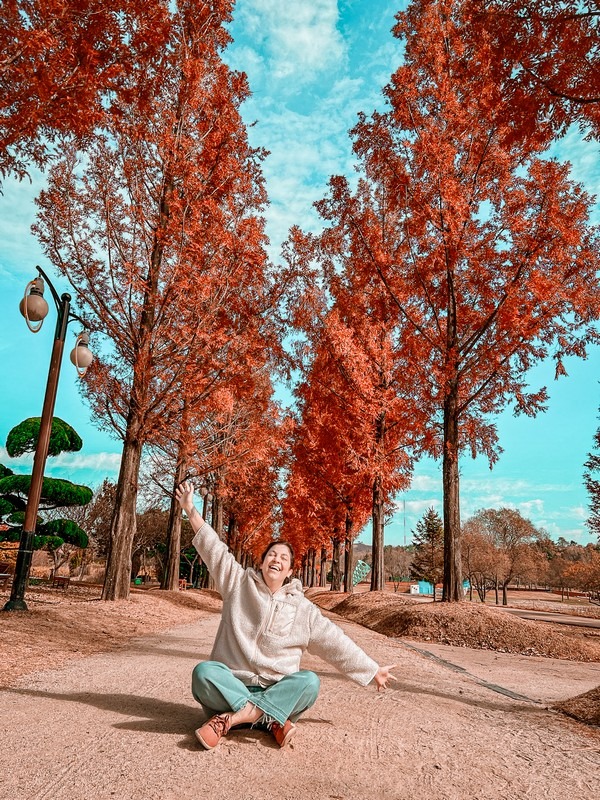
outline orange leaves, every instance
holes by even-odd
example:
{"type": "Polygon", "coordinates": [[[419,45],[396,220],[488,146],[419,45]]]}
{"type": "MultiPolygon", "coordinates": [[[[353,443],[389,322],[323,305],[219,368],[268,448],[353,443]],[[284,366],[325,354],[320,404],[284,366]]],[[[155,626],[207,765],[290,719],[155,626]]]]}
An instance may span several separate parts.
{"type": "Polygon", "coordinates": [[[4,177],[12,170],[20,174],[27,169],[28,160],[43,165],[48,154],[47,141],[58,135],[86,136],[106,118],[107,97],[118,104],[118,95],[126,84],[127,73],[142,50],[146,55],[158,53],[164,46],[168,29],[165,3],[159,0],[141,3],[137,0],[54,0],[48,3],[37,0],[9,0],[1,4],[0,19],[5,46],[1,69],[0,104],[5,111],[0,122],[0,171],[4,177]]]}
{"type": "MultiPolygon", "coordinates": [[[[111,104],[102,120],[106,132],[65,148],[50,171],[48,191],[41,195],[38,233],[50,258],[80,292],[80,308],[107,343],[88,388],[99,412],[104,404],[104,423],[126,437],[130,431],[138,443],[166,448],[174,441],[182,443],[181,461],[205,447],[198,457],[199,465],[222,469],[228,458],[239,459],[255,448],[256,460],[266,457],[257,431],[271,411],[266,344],[271,333],[264,319],[269,296],[262,209],[265,199],[259,152],[250,147],[238,107],[247,90],[245,80],[232,74],[219,55],[228,37],[222,26],[231,13],[232,2],[144,3],[122,0],[118,17],[116,3],[103,4],[105,12],[123,36],[118,80],[111,84],[111,104]],[[180,425],[189,426],[196,434],[192,442],[180,425]]],[[[94,86],[100,98],[106,87],[100,80],[94,86]]],[[[74,13],[72,4],[65,4],[65,13],[74,13]]]]}
{"type": "Polygon", "coordinates": [[[598,18],[594,4],[582,4],[574,0],[555,0],[551,5],[541,0],[493,0],[483,10],[478,0],[462,3],[465,35],[471,42],[485,38],[493,68],[501,78],[497,85],[504,88],[506,101],[521,112],[514,117],[512,130],[516,135],[545,140],[554,133],[563,133],[567,126],[577,120],[598,135],[600,119],[600,78],[597,67],[598,18]]]}

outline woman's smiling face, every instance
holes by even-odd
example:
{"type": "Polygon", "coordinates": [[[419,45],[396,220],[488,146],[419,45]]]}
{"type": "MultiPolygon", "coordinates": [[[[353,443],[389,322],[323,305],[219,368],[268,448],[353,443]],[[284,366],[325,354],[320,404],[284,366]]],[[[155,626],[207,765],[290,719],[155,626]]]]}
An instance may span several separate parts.
{"type": "Polygon", "coordinates": [[[273,592],[280,588],[286,579],[292,575],[291,553],[286,545],[274,544],[268,551],[263,560],[260,568],[265,582],[269,589],[273,592]]]}

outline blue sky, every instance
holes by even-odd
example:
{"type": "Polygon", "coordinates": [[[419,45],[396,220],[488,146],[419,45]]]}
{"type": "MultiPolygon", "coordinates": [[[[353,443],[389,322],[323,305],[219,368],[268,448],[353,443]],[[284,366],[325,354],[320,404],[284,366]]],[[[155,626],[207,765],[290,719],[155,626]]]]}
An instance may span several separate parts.
{"type": "MultiPolygon", "coordinates": [[[[347,131],[355,124],[357,112],[383,108],[381,90],[400,61],[401,45],[390,33],[395,14],[405,3],[382,0],[310,0],[294,4],[273,0],[238,0],[231,32],[235,40],[226,57],[232,67],[247,72],[253,94],[242,110],[253,142],[271,151],[264,168],[271,204],[266,215],[271,258],[278,263],[280,246],[292,224],[317,231],[320,222],[311,204],[325,195],[328,178],[334,174],[353,175],[353,159],[347,131]]],[[[492,472],[484,459],[462,461],[461,510],[463,520],[481,508],[513,506],[556,539],[560,536],[583,543],[593,540],[586,528],[587,498],[582,481],[583,465],[598,427],[600,350],[594,349],[587,361],[571,360],[566,365],[569,376],[555,383],[552,363],[539,365],[531,373],[531,386],[547,385],[550,393],[549,411],[535,419],[513,418],[509,411],[496,420],[504,453],[492,472]]],[[[69,290],[53,274],[29,228],[35,217],[33,199],[43,184],[43,177],[34,174],[32,183],[7,181],[0,202],[0,358],[2,373],[0,396],[0,443],[4,445],[8,431],[23,418],[40,415],[56,316],[53,307],[42,331],[35,336],[28,331],[17,307],[28,281],[35,276],[36,263],[50,273],[59,292],[69,290]]],[[[78,392],[75,371],[67,358],[79,328],[73,323],[69,329],[55,413],[73,424],[85,442],[82,452],[48,460],[47,473],[95,486],[105,477],[116,479],[121,445],[94,428],[78,392]]],[[[441,513],[441,472],[438,464],[425,461],[418,463],[411,489],[397,499],[398,509],[386,531],[387,544],[408,543],[417,521],[431,505],[441,513]]],[[[597,143],[586,143],[575,130],[557,144],[554,154],[573,163],[573,178],[583,182],[592,194],[600,194],[600,163],[597,143]]],[[[0,446],[0,461],[18,472],[30,470],[30,459],[9,459],[0,446]]]]}

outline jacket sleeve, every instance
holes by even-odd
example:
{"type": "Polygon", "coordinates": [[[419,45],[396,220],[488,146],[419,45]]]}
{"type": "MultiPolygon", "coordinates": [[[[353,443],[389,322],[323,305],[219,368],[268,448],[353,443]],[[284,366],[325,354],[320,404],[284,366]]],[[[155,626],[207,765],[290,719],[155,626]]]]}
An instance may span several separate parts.
{"type": "Polygon", "coordinates": [[[225,543],[221,541],[217,534],[208,523],[204,522],[193,538],[192,543],[206,565],[219,593],[224,597],[229,593],[240,579],[244,571],[242,567],[231,553],[225,543]]]}
{"type": "Polygon", "coordinates": [[[312,654],[317,655],[356,682],[364,686],[370,682],[378,671],[379,665],[364,652],[340,627],[324,616],[314,604],[310,603],[311,607],[310,638],[307,649],[312,654]]]}

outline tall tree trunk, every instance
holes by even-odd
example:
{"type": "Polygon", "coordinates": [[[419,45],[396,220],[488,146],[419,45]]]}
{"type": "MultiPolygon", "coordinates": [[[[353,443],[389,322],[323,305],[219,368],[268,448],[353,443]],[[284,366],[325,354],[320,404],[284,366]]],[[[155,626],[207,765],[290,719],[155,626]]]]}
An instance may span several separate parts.
{"type": "Polygon", "coordinates": [[[159,204],[159,218],[154,238],[146,282],[147,286],[145,293],[139,326],[139,346],[129,401],[129,410],[110,533],[110,546],[102,596],[103,600],[129,599],[132,544],[136,529],[136,508],[141,457],[144,441],[144,434],[142,416],[146,409],[150,387],[152,352],[151,338],[156,314],[156,298],[163,253],[163,240],[161,234],[165,228],[170,215],[168,199],[173,189],[172,176],[167,176],[164,182],[159,204]]]}
{"type": "Polygon", "coordinates": [[[460,542],[459,474],[458,443],[458,390],[456,384],[451,384],[444,406],[444,441],[443,464],[443,503],[444,525],[444,575],[442,600],[448,602],[457,602],[462,600],[462,572],[460,542]]]}
{"type": "Polygon", "coordinates": [[[309,548],[309,563],[310,567],[309,574],[309,586],[314,588],[316,581],[316,550],[313,548],[309,548]]]}
{"type": "Polygon", "coordinates": [[[353,527],[353,520],[349,513],[346,515],[346,535],[344,545],[344,592],[349,594],[353,593],[353,574],[354,570],[353,547],[352,531],[353,527]]]}
{"type": "Polygon", "coordinates": [[[374,481],[372,495],[372,557],[371,578],[370,591],[384,591],[384,519],[383,496],[381,489],[381,479],[378,475],[374,481]]]}
{"type": "Polygon", "coordinates": [[[321,548],[320,567],[320,583],[319,581],[321,587],[326,587],[327,583],[327,549],[324,547],[321,548]]]}
{"type": "Polygon", "coordinates": [[[111,600],[128,599],[130,590],[131,562],[132,545],[136,530],[136,508],[139,473],[142,449],[142,442],[136,434],[139,424],[129,424],[126,433],[117,485],[114,510],[111,522],[109,551],[102,595],[102,600],[111,600]]]}
{"type": "Polygon", "coordinates": [[[229,548],[239,562],[239,552],[240,548],[238,544],[237,528],[235,516],[233,514],[229,514],[227,523],[226,534],[226,541],[229,548]]]}
{"type": "Polygon", "coordinates": [[[212,495],[208,492],[203,495],[202,508],[202,518],[207,522],[213,526],[212,507],[211,500],[212,502],[212,495]],[[209,518],[209,513],[211,515],[209,518]]]}
{"type": "Polygon", "coordinates": [[[188,403],[184,401],[181,414],[180,433],[178,445],[177,462],[166,537],[166,544],[165,567],[160,588],[167,590],[174,590],[178,588],[181,554],[181,510],[175,498],[175,489],[183,481],[187,471],[187,449],[185,444],[189,423],[189,412],[188,403]]]}
{"type": "Polygon", "coordinates": [[[134,581],[138,576],[141,569],[142,563],[142,556],[143,552],[139,550],[132,552],[130,581],[134,581]]]}
{"type": "Polygon", "coordinates": [[[340,542],[338,538],[333,538],[332,559],[332,570],[331,591],[340,591],[341,589],[340,557],[340,542]]]}
{"type": "Polygon", "coordinates": [[[215,491],[212,503],[212,526],[221,539],[223,539],[223,502],[218,493],[217,487],[215,487],[215,491]]]}

